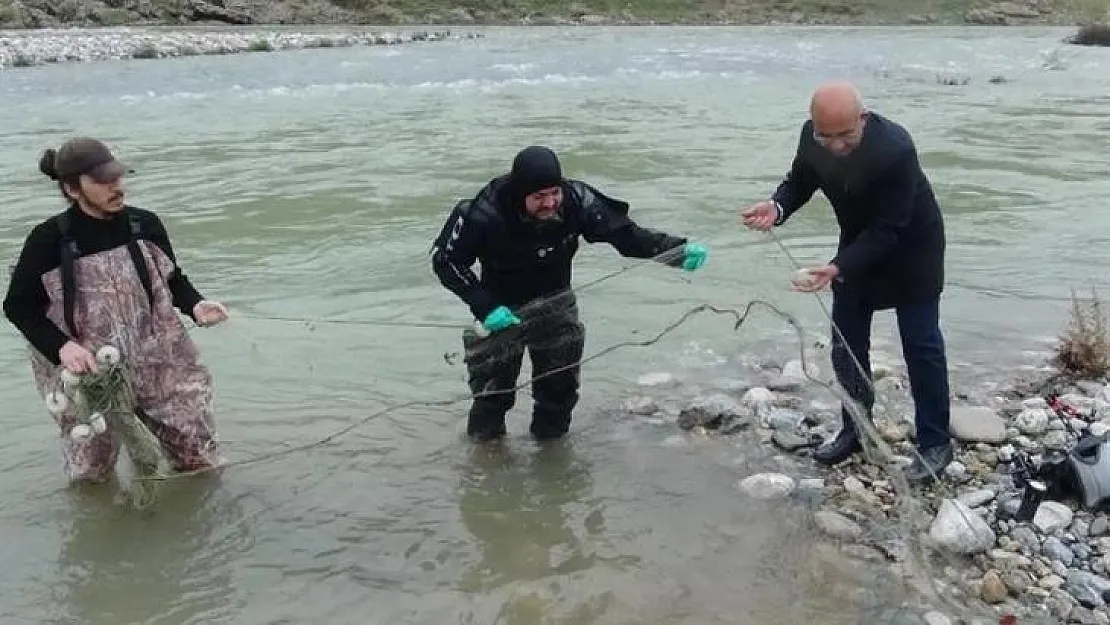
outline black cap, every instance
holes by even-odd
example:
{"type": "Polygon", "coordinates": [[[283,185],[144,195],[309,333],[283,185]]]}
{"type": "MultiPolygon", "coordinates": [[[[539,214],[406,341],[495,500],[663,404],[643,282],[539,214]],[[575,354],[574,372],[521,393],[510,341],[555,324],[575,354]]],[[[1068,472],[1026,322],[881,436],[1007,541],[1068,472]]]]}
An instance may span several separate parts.
{"type": "Polygon", "coordinates": [[[133,170],[117,160],[108,147],[101,141],[85,137],[78,137],[66,141],[57,151],[54,156],[54,178],[63,180],[86,174],[98,182],[105,183],[113,181],[127,173],[133,173],[133,170]]]}
{"type": "Polygon", "coordinates": [[[520,151],[514,159],[509,179],[512,190],[518,199],[540,190],[560,185],[563,180],[559,159],[551,149],[541,146],[530,146],[520,151]]]}

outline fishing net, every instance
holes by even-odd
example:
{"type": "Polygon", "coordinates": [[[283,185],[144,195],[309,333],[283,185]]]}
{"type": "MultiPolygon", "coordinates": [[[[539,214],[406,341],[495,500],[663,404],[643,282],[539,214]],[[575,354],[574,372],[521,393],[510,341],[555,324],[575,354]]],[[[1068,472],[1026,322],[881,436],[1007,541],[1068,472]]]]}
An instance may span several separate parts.
{"type": "MultiPolygon", "coordinates": [[[[756,311],[772,315],[793,332],[797,365],[788,373],[823,391],[847,409],[860,435],[864,453],[834,468],[821,468],[800,458],[805,473],[818,472],[824,496],[811,512],[814,524],[826,532],[847,558],[861,552],[880,561],[906,590],[905,605],[880,605],[864,622],[875,624],[1016,623],[1027,625],[1061,621],[1045,614],[1047,603],[1062,601],[1060,587],[1019,576],[1020,563],[1044,561],[1040,543],[1033,552],[1015,547],[996,533],[1003,495],[1015,492],[1018,486],[999,469],[991,483],[978,485],[993,492],[983,501],[970,501],[968,494],[975,481],[940,474],[929,486],[912,486],[903,470],[917,455],[905,403],[891,397],[896,391],[906,395],[906,379],[890,374],[885,385],[875,383],[878,377],[863,375],[875,399],[870,415],[831,378],[820,375],[815,353],[829,346],[839,333],[822,298],[816,298],[831,329],[826,333],[808,331],[794,315],[768,300],[753,299],[737,306],[702,304],[692,307],[653,334],[613,344],[567,364],[537,374],[508,388],[463,393],[441,399],[420,399],[390,404],[317,440],[226,462],[219,469],[258,463],[328,445],[373,420],[404,409],[446,407],[482,397],[517,392],[546,377],[600,359],[619,349],[650,347],[696,317],[710,315],[731,318],[733,331],[740,331],[756,311]],[[998,570],[1008,556],[1016,568],[998,570]]],[[[463,356],[473,361],[495,361],[518,357],[522,335],[565,318],[580,293],[635,268],[670,261],[683,252],[679,249],[646,259],[516,310],[523,323],[508,330],[487,335],[472,329],[479,339],[464,351],[443,354],[449,365],[463,356]]],[[[742,403],[749,416],[765,427],[773,418],[781,395],[761,387],[744,391],[742,403]]],[[[744,435],[747,430],[722,427],[731,416],[706,408],[711,418],[698,421],[697,428],[744,435]]],[[[958,452],[956,464],[969,466],[987,450],[971,446],[958,452]]],[[[138,476],[137,483],[162,481],[208,471],[204,469],[168,476],[151,473],[138,476]]],[[[331,322],[361,325],[403,325],[385,321],[314,319],[312,325],[331,322]]],[[[554,338],[554,347],[581,341],[581,337],[571,333],[554,338]]],[[[777,237],[770,235],[797,271],[802,267],[777,237]]],[[[250,519],[295,501],[290,500],[263,508],[250,519]]],[[[426,323],[419,326],[463,329],[470,326],[426,323]]],[[[1084,606],[1080,616],[1103,614],[1084,606]]],[[[323,471],[313,486],[333,477],[323,471]]],[[[862,364],[853,356],[854,365],[862,372],[862,364]]]]}
{"type": "Polygon", "coordinates": [[[97,371],[77,374],[65,369],[61,376],[62,388],[47,396],[48,409],[58,414],[72,404],[77,423],[69,432],[73,440],[86,441],[93,436],[108,435],[125,451],[135,478],[125,490],[131,504],[142,510],[155,503],[159,482],[150,478],[164,475],[168,463],[160,442],[139,416],[139,410],[131,380],[131,374],[119,350],[112,345],[100,347],[96,354],[98,364],[97,371]]]}

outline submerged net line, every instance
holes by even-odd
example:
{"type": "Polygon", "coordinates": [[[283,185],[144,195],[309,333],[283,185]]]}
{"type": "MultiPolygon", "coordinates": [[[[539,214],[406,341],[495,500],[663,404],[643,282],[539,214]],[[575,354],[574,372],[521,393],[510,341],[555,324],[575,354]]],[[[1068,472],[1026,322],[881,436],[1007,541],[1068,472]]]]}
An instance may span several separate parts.
{"type": "MultiPolygon", "coordinates": [[[[933,607],[968,616],[969,608],[957,604],[937,591],[929,564],[929,553],[940,553],[918,537],[917,523],[931,521],[925,505],[919,499],[894,460],[896,455],[874,426],[863,407],[838,384],[827,382],[813,375],[807,350],[806,330],[796,317],[768,300],[755,298],[735,307],[704,303],[691,307],[652,336],[641,340],[620,341],[571,363],[545,371],[505,389],[460,394],[442,399],[419,399],[389,404],[325,436],[302,444],[284,445],[273,450],[207,468],[178,473],[134,477],[135,481],[168,481],[259,463],[330,444],[368,423],[391,413],[414,407],[441,408],[485,397],[519,392],[546,377],[595,361],[621,349],[654,345],[698,315],[706,313],[734,318],[733,331],[738,333],[756,308],[762,308],[794,328],[798,340],[798,352],[804,378],[838,397],[857,428],[866,459],[885,473],[893,486],[897,511],[894,529],[910,548],[906,551],[907,572],[921,582],[915,587],[934,603],[933,607]]],[[[683,253],[681,246],[651,258],[637,261],[582,284],[529,304],[538,313],[528,316],[522,315],[522,326],[544,323],[547,316],[560,314],[557,310],[549,310],[552,302],[598,285],[637,268],[677,258],[683,253]]],[[[238,315],[247,318],[310,324],[315,323],[442,328],[464,330],[474,326],[465,324],[382,321],[351,319],[315,319],[238,315]]],[[[847,350],[861,379],[869,388],[875,404],[888,407],[887,415],[894,414],[855,354],[847,350]]],[[[836,339],[845,340],[820,293],[813,293],[836,339]]],[[[934,474],[934,497],[954,497],[952,486],[934,474]]],[[[797,270],[803,268],[779,237],[769,231],[771,238],[797,270]]],[[[496,346],[499,338],[508,336],[504,331],[487,337],[479,344],[486,348],[496,346]]],[[[268,506],[248,518],[253,518],[294,501],[294,499],[268,506]]],[[[296,492],[296,496],[326,481],[330,474],[296,492]]],[[[910,454],[921,457],[915,446],[910,454]]],[[[887,515],[883,510],[875,510],[880,517],[887,515]]]]}

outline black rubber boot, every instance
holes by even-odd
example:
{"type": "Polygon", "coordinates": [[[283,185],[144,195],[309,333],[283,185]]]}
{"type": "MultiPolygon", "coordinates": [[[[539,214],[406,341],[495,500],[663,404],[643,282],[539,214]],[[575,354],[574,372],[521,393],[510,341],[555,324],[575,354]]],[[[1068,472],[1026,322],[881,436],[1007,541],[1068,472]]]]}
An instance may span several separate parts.
{"type": "Polygon", "coordinates": [[[942,476],[944,469],[954,460],[954,448],[950,442],[924,450],[920,450],[912,465],[906,469],[905,475],[910,484],[922,484],[933,480],[942,476]]]}
{"type": "Polygon", "coordinates": [[[815,450],[813,457],[819,463],[827,465],[834,465],[846,460],[854,453],[862,449],[857,429],[849,417],[840,432],[831,440],[826,442],[815,450]]]}

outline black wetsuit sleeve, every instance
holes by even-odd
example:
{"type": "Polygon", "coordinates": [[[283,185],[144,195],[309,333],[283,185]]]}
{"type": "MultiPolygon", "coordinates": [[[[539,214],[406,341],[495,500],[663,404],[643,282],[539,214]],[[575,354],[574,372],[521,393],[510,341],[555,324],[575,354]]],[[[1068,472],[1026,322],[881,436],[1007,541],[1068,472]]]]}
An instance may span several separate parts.
{"type": "Polygon", "coordinates": [[[28,235],[11,275],[11,279],[3,305],[5,316],[34,348],[56,366],[60,364],[59,351],[70,339],[46,314],[49,303],[48,295],[42,282],[42,276],[58,266],[60,254],[60,234],[52,220],[38,226],[28,235]]]}
{"type": "MultiPolygon", "coordinates": [[[[635,258],[652,258],[686,244],[687,239],[638,225],[628,215],[629,205],[625,202],[607,197],[595,189],[583,183],[577,183],[574,187],[581,208],[584,221],[583,236],[588,243],[603,242],[608,243],[623,256],[635,258]]],[[[659,260],[664,264],[675,267],[680,267],[684,259],[682,253],[675,253],[659,260]]]]}
{"type": "Polygon", "coordinates": [[[474,273],[471,268],[478,259],[485,236],[483,224],[480,220],[475,220],[467,209],[469,202],[460,202],[453,210],[435,242],[432,258],[432,269],[442,285],[462,300],[468,307],[475,318],[481,321],[497,306],[489,292],[474,273]]]}
{"type": "Polygon", "coordinates": [[[172,298],[173,305],[186,315],[193,319],[193,308],[204,298],[192,284],[187,276],[179,266],[167,231],[162,221],[153,213],[147,212],[143,217],[146,222],[143,227],[143,231],[148,240],[160,248],[174,264],[174,270],[166,279],[172,298]]]}
{"type": "MultiPolygon", "coordinates": [[[[684,238],[676,237],[663,232],[639,226],[633,222],[613,230],[605,234],[605,241],[612,245],[622,256],[637,258],[651,258],[683,245],[688,241],[684,238]]],[[[659,261],[667,265],[676,267],[680,266],[685,258],[682,254],[677,253],[659,261]]]]}

